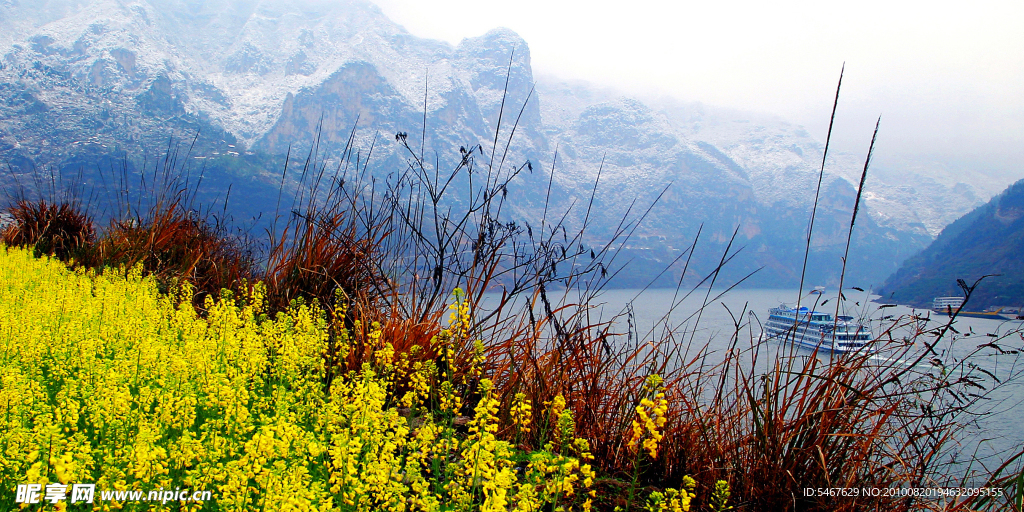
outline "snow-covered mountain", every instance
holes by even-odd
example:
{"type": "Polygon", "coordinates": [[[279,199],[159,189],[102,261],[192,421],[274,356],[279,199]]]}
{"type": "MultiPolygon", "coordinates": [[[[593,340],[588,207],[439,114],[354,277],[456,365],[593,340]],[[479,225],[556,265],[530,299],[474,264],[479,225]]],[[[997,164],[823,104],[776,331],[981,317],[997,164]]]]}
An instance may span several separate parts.
{"type": "MultiPolygon", "coordinates": [[[[638,233],[642,237],[630,248],[640,259],[667,261],[688,245],[701,225],[709,245],[705,263],[712,266],[735,227],[745,251],[733,264],[738,276],[762,265],[770,268],[755,283],[790,284],[803,252],[803,240],[823,145],[801,128],[773,117],[669,100],[643,101],[581,83],[533,77],[528,43],[510,30],[498,29],[455,45],[415,37],[385,17],[374,4],[352,0],[53,0],[34,2],[0,0],[0,66],[0,157],[20,173],[34,166],[64,166],[127,154],[161,155],[169,138],[188,141],[200,132],[193,158],[281,154],[292,148],[309,148],[318,127],[328,149],[343,146],[355,126],[357,145],[374,147],[378,173],[386,174],[402,161],[394,133],[427,134],[423,149],[443,162],[457,160],[459,145],[491,147],[501,111],[500,140],[505,141],[515,125],[511,159],[544,164],[542,173],[525,177],[516,214],[529,221],[536,213],[553,162],[556,205],[563,208],[586,200],[600,168],[596,238],[609,233],[635,198],[642,205],[669,188],[638,233]]],[[[859,223],[852,272],[868,282],[878,282],[950,222],[988,197],[970,184],[938,180],[921,171],[911,178],[891,172],[873,178],[865,192],[867,217],[859,223]]],[[[813,277],[823,282],[834,279],[862,161],[841,153],[828,162],[814,251],[821,270],[813,277]]],[[[274,169],[249,171],[255,181],[273,174],[274,169]]]]}
{"type": "MultiPolygon", "coordinates": [[[[822,141],[813,138],[807,131],[776,116],[694,103],[687,103],[670,98],[653,98],[646,101],[652,110],[663,116],[672,133],[683,139],[711,146],[748,173],[758,204],[798,207],[812,202],[824,148],[822,141]]],[[[961,175],[937,165],[927,167],[919,163],[905,162],[898,166],[881,167],[873,162],[864,196],[868,212],[879,225],[933,237],[946,226],[999,191],[960,180],[961,175]]],[[[541,76],[538,81],[543,119],[551,134],[567,129],[586,108],[599,103],[613,103],[621,98],[617,91],[599,88],[585,82],[560,80],[556,77],[541,76]]],[[[839,178],[854,186],[859,182],[864,156],[832,151],[826,165],[825,186],[839,178]]]]}

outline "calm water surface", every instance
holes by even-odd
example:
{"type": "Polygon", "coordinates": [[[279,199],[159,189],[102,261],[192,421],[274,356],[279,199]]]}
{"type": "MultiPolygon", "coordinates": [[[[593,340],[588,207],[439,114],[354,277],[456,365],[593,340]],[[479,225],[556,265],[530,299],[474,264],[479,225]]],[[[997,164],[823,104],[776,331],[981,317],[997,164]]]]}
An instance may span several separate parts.
{"type": "MultiPolygon", "coordinates": [[[[760,342],[763,322],[767,319],[769,309],[784,303],[791,306],[796,303],[797,289],[737,289],[721,295],[721,291],[696,290],[686,298],[672,290],[653,290],[607,290],[591,303],[591,319],[616,320],[620,332],[631,331],[634,340],[659,340],[667,328],[674,329],[679,351],[691,357],[706,347],[708,365],[720,362],[733,344],[742,350],[760,342]]],[[[974,454],[991,464],[1001,454],[1020,449],[1024,444],[1024,369],[1016,355],[989,356],[975,359],[978,364],[1004,381],[988,393],[978,409],[979,416],[962,419],[964,427],[947,458],[970,481],[971,470],[960,460],[970,460],[974,454]]],[[[1012,349],[1024,351],[1024,343],[1018,333],[1023,322],[973,318],[957,318],[952,326],[957,332],[950,332],[934,347],[944,361],[960,360],[980,345],[995,340],[1006,350],[1012,349]]],[[[839,313],[869,322],[874,333],[879,333],[896,318],[916,313],[913,309],[901,306],[880,308],[880,303],[870,301],[878,296],[847,289],[839,313]]],[[[805,295],[800,304],[832,315],[836,314],[836,292],[805,295]]],[[[767,365],[773,351],[789,350],[774,340],[761,344],[765,357],[758,358],[767,365]]],[[[931,315],[928,328],[941,326],[948,318],[917,309],[917,315],[931,315]]],[[[811,350],[797,349],[799,355],[812,356],[811,350]]],[[[578,302],[571,293],[565,298],[570,302],[578,302]]],[[[893,336],[900,337],[910,333],[898,331],[893,336]]],[[[934,371],[934,366],[922,367],[922,371],[934,371]]]]}

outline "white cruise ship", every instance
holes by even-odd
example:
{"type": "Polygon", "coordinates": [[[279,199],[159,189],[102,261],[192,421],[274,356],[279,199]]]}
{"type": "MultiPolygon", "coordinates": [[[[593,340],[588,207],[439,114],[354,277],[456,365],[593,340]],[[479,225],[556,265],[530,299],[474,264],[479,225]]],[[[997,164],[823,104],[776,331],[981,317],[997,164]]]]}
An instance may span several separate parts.
{"type": "Polygon", "coordinates": [[[765,326],[765,333],[768,338],[793,343],[807,348],[839,352],[874,351],[869,345],[873,338],[868,326],[855,322],[851,316],[840,316],[836,318],[829,314],[810,310],[806,307],[801,307],[799,311],[783,304],[778,307],[769,309],[769,316],[765,326]]]}
{"type": "Polygon", "coordinates": [[[947,296],[943,297],[934,297],[932,310],[939,313],[946,313],[950,311],[955,312],[961,308],[964,302],[965,298],[960,296],[947,296]]]}

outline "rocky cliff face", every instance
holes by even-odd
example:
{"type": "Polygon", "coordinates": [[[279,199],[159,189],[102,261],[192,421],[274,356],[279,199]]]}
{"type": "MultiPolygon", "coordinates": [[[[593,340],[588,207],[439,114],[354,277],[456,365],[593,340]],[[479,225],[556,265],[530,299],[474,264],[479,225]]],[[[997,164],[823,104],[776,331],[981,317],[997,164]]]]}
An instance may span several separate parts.
{"type": "MultiPolygon", "coordinates": [[[[96,162],[163,155],[170,140],[188,143],[199,134],[188,158],[208,166],[221,184],[240,179],[254,193],[275,185],[275,154],[303,154],[320,134],[321,147],[336,153],[351,139],[364,153],[373,145],[371,168],[382,176],[401,168],[408,156],[395,140],[394,133],[408,132],[410,145],[446,169],[459,161],[458,147],[478,144],[500,156],[508,145],[507,163],[532,162],[537,171],[524,176],[514,193],[515,217],[535,222],[547,197],[548,176],[554,163],[552,205],[563,211],[587,202],[600,170],[591,245],[607,238],[630,207],[635,214],[666,190],[625,249],[635,259],[656,264],[638,265],[629,284],[640,284],[691,244],[699,228],[703,237],[694,268],[702,272],[716,264],[735,228],[741,253],[726,268],[733,279],[766,265],[751,283],[778,286],[795,284],[822,147],[804,131],[775,118],[669,101],[646,103],[580,84],[533,77],[528,43],[510,30],[498,29],[455,45],[414,37],[367,2],[349,1],[50,0],[31,4],[10,0],[0,3],[0,21],[10,29],[0,41],[0,156],[17,174],[43,167],[96,167],[96,162]]],[[[889,184],[866,191],[866,213],[857,226],[850,273],[863,285],[879,281],[941,228],[942,215],[962,213],[980,201],[968,184],[944,185],[923,178],[909,190],[894,190],[889,184]],[[939,216],[928,212],[936,204],[944,204],[939,216]]],[[[812,280],[816,285],[836,281],[860,163],[855,156],[839,155],[829,164],[813,244],[812,280]]],[[[668,272],[664,285],[679,278],[668,272]]]]}
{"type": "Polygon", "coordinates": [[[1024,179],[1012,185],[1001,194],[949,225],[927,248],[908,260],[884,284],[881,291],[889,300],[921,307],[930,307],[933,298],[939,296],[963,295],[963,291],[956,283],[960,278],[970,285],[981,279],[967,306],[966,310],[981,310],[993,306],[1010,306],[1018,308],[1024,305],[1024,208],[1024,179]]]}

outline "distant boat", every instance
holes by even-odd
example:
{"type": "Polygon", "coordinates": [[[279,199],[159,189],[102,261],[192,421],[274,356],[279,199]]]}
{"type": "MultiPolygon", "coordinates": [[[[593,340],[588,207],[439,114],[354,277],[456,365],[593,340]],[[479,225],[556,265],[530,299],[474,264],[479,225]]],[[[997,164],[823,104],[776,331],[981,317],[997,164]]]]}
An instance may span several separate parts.
{"type": "Polygon", "coordinates": [[[864,351],[874,351],[869,345],[873,338],[869,327],[853,321],[853,317],[845,316],[834,317],[830,314],[810,310],[806,307],[801,307],[799,311],[782,303],[779,307],[770,309],[768,319],[765,325],[765,332],[769,338],[792,343],[808,348],[842,353],[864,351]]]}
{"type": "Polygon", "coordinates": [[[954,315],[962,317],[984,318],[1000,320],[1010,320],[1011,318],[1000,314],[1003,308],[1000,308],[995,311],[986,311],[982,312],[970,311],[962,311],[964,301],[964,297],[954,296],[947,296],[945,297],[936,297],[933,301],[932,310],[939,314],[954,315]]]}
{"type": "Polygon", "coordinates": [[[825,286],[817,286],[809,293],[816,294],[822,294],[825,292],[826,288],[825,286]]]}

